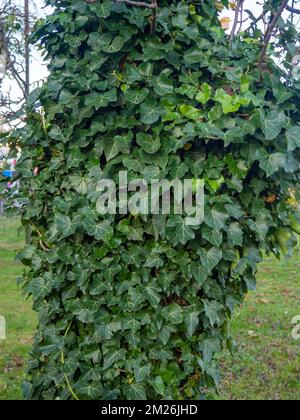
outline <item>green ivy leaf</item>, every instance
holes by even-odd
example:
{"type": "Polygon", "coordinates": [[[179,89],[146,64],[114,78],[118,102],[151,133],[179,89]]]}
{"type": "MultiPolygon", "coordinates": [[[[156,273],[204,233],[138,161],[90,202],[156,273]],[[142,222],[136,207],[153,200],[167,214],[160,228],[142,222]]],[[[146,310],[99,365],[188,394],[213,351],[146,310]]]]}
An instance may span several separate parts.
{"type": "Polygon", "coordinates": [[[261,169],[263,169],[268,177],[272,175],[281,169],[283,169],[286,161],[286,155],[282,153],[270,153],[272,154],[265,153],[263,157],[260,160],[260,165],[261,169]]]}
{"type": "Polygon", "coordinates": [[[119,349],[117,350],[112,352],[105,356],[103,362],[103,369],[105,370],[109,368],[114,365],[115,362],[121,361],[126,359],[126,350],[124,349],[119,349]]]}
{"type": "Polygon", "coordinates": [[[108,18],[110,15],[111,14],[112,2],[111,0],[102,0],[99,4],[95,5],[95,10],[97,14],[100,18],[108,18]]]}
{"type": "Polygon", "coordinates": [[[81,322],[86,323],[94,323],[95,319],[95,315],[98,311],[99,310],[99,306],[98,302],[85,298],[83,299],[76,299],[71,301],[67,301],[65,304],[69,311],[70,311],[75,315],[76,315],[81,322]]]}
{"type": "Polygon", "coordinates": [[[147,285],[146,284],[145,291],[146,295],[149,300],[151,305],[154,307],[158,307],[161,301],[161,297],[159,293],[158,292],[158,287],[156,283],[157,282],[153,282],[147,285]]]}
{"type": "Polygon", "coordinates": [[[294,126],[287,130],[286,135],[287,140],[288,144],[288,151],[292,152],[296,150],[296,148],[299,148],[300,146],[300,126],[294,126]]]}
{"type": "Polygon", "coordinates": [[[192,106],[184,104],[179,107],[181,113],[187,118],[193,120],[201,120],[202,117],[203,119],[203,114],[201,110],[192,106]]]}
{"type": "Polygon", "coordinates": [[[168,221],[167,224],[167,228],[171,228],[169,229],[175,230],[175,236],[176,242],[183,243],[181,244],[185,244],[190,240],[191,240],[195,238],[195,234],[194,232],[189,225],[186,224],[186,220],[184,219],[180,216],[171,216],[168,221]]]}
{"type": "Polygon", "coordinates": [[[69,216],[61,214],[56,214],[54,218],[54,225],[55,233],[59,235],[60,239],[63,239],[75,233],[76,229],[76,225],[71,219],[69,216]]]}
{"type": "Polygon", "coordinates": [[[273,140],[277,137],[278,137],[284,127],[286,123],[286,115],[282,112],[280,112],[275,110],[266,114],[263,110],[260,114],[260,119],[262,130],[266,138],[266,140],[273,140]]]}
{"type": "Polygon", "coordinates": [[[124,95],[127,101],[128,101],[136,105],[142,104],[149,94],[149,90],[145,88],[144,88],[140,90],[136,89],[129,89],[125,91],[124,95]]]}
{"type": "Polygon", "coordinates": [[[158,121],[161,116],[162,116],[164,111],[162,107],[163,106],[158,105],[155,99],[148,99],[140,106],[141,118],[141,122],[147,124],[152,124],[158,121]]]}
{"type": "Polygon", "coordinates": [[[190,274],[191,272],[192,277],[194,277],[198,284],[201,286],[203,285],[208,277],[208,272],[200,263],[200,261],[196,262],[197,261],[193,261],[189,266],[190,274]]]}
{"type": "Polygon", "coordinates": [[[218,265],[222,258],[222,250],[218,248],[214,247],[212,247],[208,252],[204,249],[199,249],[198,253],[201,259],[201,261],[205,270],[209,273],[211,273],[214,268],[218,265]]]}
{"type": "Polygon", "coordinates": [[[169,80],[169,75],[173,72],[171,71],[167,69],[168,70],[165,70],[159,75],[155,81],[154,88],[155,93],[160,96],[164,96],[173,93],[174,89],[172,80],[170,78],[169,80]]]}
{"type": "Polygon", "coordinates": [[[230,225],[227,233],[229,241],[233,246],[242,246],[243,244],[243,236],[244,236],[243,232],[238,223],[231,223],[230,225]]]}
{"type": "Polygon", "coordinates": [[[204,340],[203,345],[203,354],[204,362],[206,363],[210,363],[212,359],[214,354],[221,352],[221,344],[219,339],[217,338],[210,338],[212,339],[208,339],[204,340]]]}
{"type": "Polygon", "coordinates": [[[47,294],[51,291],[52,287],[52,285],[48,282],[46,282],[44,278],[40,277],[34,279],[33,280],[29,288],[28,287],[28,292],[32,293],[32,296],[34,300],[42,299],[46,297],[47,294]]]}
{"type": "Polygon", "coordinates": [[[229,217],[228,213],[224,210],[222,206],[217,205],[211,209],[207,208],[205,212],[205,222],[211,229],[216,230],[221,230],[224,228],[227,221],[229,217]]]}
{"type": "Polygon", "coordinates": [[[160,138],[159,137],[155,137],[145,133],[138,133],[136,137],[136,140],[139,146],[141,146],[143,150],[147,153],[152,154],[156,153],[160,148],[161,146],[160,138]]]}
{"type": "Polygon", "coordinates": [[[81,380],[76,384],[75,389],[78,394],[81,395],[85,396],[91,399],[97,399],[102,395],[103,389],[102,385],[97,382],[98,383],[93,383],[89,382],[86,380],[81,380]]]}
{"type": "Polygon", "coordinates": [[[162,396],[164,396],[165,392],[165,388],[166,388],[162,378],[159,376],[158,375],[152,383],[152,385],[156,393],[162,396]]]}
{"type": "Polygon", "coordinates": [[[222,231],[213,229],[211,229],[207,226],[204,226],[202,230],[202,237],[215,246],[219,248],[222,243],[223,237],[222,231]]]}
{"type": "Polygon", "coordinates": [[[102,46],[102,51],[106,52],[107,53],[115,53],[121,50],[124,44],[125,40],[122,36],[117,36],[109,43],[102,46]]]}
{"type": "Polygon", "coordinates": [[[194,334],[195,331],[199,324],[199,312],[191,312],[189,313],[188,313],[185,319],[185,321],[187,328],[187,336],[190,337],[194,334]]]}
{"type": "Polygon", "coordinates": [[[151,370],[151,366],[149,365],[146,365],[142,366],[136,366],[134,369],[134,373],[136,382],[139,383],[144,381],[144,380],[149,378],[151,370]]]}
{"type": "Polygon", "coordinates": [[[134,383],[130,383],[132,384],[127,384],[124,389],[124,392],[128,400],[147,400],[147,397],[145,389],[143,385],[142,384],[134,383]]]}
{"type": "Polygon", "coordinates": [[[203,83],[201,86],[201,91],[196,94],[196,100],[202,104],[204,105],[210,100],[212,93],[212,89],[207,83],[203,83]]]}
{"type": "Polygon", "coordinates": [[[224,308],[223,307],[219,302],[212,300],[213,301],[209,301],[205,299],[206,300],[203,300],[204,305],[205,313],[209,320],[212,327],[220,321],[219,312],[220,311],[224,308]]]}
{"type": "Polygon", "coordinates": [[[182,308],[176,303],[174,303],[170,305],[163,309],[163,315],[165,318],[167,322],[169,322],[174,325],[183,323],[184,317],[184,316],[182,308]]]}

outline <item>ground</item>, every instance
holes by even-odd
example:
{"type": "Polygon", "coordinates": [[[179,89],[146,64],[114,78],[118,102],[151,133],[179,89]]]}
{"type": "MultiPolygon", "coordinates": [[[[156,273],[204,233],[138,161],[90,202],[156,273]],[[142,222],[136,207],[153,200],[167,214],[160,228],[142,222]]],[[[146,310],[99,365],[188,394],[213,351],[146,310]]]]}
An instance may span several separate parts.
{"type": "MultiPolygon", "coordinates": [[[[233,334],[239,346],[239,351],[233,358],[229,355],[219,356],[224,371],[222,387],[218,399],[237,400],[300,400],[300,341],[295,341],[292,337],[292,318],[300,313],[300,255],[296,254],[292,259],[279,261],[267,258],[260,267],[257,292],[250,293],[244,305],[237,310],[233,325],[233,334]]],[[[15,219],[0,219],[0,314],[7,319],[7,340],[0,342],[0,400],[13,400],[22,398],[21,385],[25,375],[26,363],[36,322],[36,316],[31,310],[31,301],[25,300],[16,284],[16,279],[22,272],[22,268],[14,259],[17,252],[22,247],[23,237],[18,235],[19,220],[15,219]]]]}

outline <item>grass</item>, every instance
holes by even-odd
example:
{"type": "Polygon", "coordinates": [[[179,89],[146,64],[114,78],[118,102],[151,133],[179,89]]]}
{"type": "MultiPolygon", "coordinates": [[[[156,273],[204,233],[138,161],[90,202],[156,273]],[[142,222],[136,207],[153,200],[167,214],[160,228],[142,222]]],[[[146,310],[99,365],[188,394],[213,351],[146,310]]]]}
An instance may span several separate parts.
{"type": "Polygon", "coordinates": [[[21,384],[24,378],[27,359],[32,339],[32,334],[35,328],[36,322],[36,318],[31,309],[31,303],[24,298],[21,293],[16,284],[16,279],[22,272],[22,266],[14,261],[16,253],[23,247],[23,236],[18,235],[19,221],[16,219],[8,219],[0,218],[0,315],[4,316],[6,320],[7,332],[7,340],[0,340],[0,400],[18,400],[22,398],[21,384]]]}
{"type": "MultiPolygon", "coordinates": [[[[237,400],[300,400],[300,341],[293,340],[291,335],[292,327],[291,321],[293,317],[300,314],[300,254],[289,260],[277,261],[269,258],[260,267],[257,292],[250,293],[244,305],[237,310],[233,325],[233,334],[239,345],[239,351],[233,358],[229,355],[222,356],[220,360],[224,372],[221,393],[216,399],[237,400]]],[[[22,268],[14,259],[16,252],[22,247],[23,237],[18,237],[17,232],[19,224],[17,219],[0,219],[0,314],[7,319],[7,340],[0,342],[0,400],[22,399],[21,384],[24,378],[27,359],[36,322],[36,316],[32,313],[30,301],[26,301],[16,285],[16,277],[21,274],[22,268]]]]}
{"type": "Polygon", "coordinates": [[[292,331],[293,327],[292,320],[295,316],[300,315],[300,256],[299,254],[290,259],[283,259],[279,261],[273,259],[266,259],[260,267],[257,291],[249,294],[244,305],[236,312],[233,324],[233,334],[239,345],[239,351],[232,360],[229,355],[220,360],[225,369],[221,399],[232,400],[300,400],[300,340],[296,341],[292,337],[292,331]]]}

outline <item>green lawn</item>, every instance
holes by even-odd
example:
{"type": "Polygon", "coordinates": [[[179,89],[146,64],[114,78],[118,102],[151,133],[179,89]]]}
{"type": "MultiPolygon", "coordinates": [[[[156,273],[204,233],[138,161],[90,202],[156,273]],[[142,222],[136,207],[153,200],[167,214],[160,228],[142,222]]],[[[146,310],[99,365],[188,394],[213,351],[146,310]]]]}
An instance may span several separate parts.
{"type": "Polygon", "coordinates": [[[16,284],[16,279],[22,272],[22,266],[14,261],[16,253],[22,248],[23,238],[18,232],[19,224],[18,220],[14,219],[6,219],[0,218],[0,315],[5,316],[7,327],[7,340],[4,341],[0,340],[0,400],[15,399],[22,399],[21,384],[23,380],[28,355],[35,326],[36,318],[31,309],[31,303],[24,298],[21,293],[16,284]]]}
{"type": "MultiPolygon", "coordinates": [[[[289,261],[283,260],[279,262],[273,259],[267,259],[261,266],[259,276],[258,291],[250,294],[244,306],[237,311],[233,325],[233,334],[239,345],[239,351],[233,359],[229,354],[220,359],[224,369],[224,375],[221,395],[216,398],[223,399],[241,399],[250,400],[275,399],[300,400],[300,341],[294,341],[291,336],[292,326],[291,321],[293,317],[300,314],[300,254],[289,261]]],[[[22,399],[20,387],[23,379],[29,350],[36,321],[36,317],[31,310],[30,301],[26,301],[16,286],[16,277],[22,273],[22,267],[14,261],[15,254],[22,246],[23,238],[18,236],[17,230],[19,225],[17,220],[0,219],[0,313],[7,319],[8,335],[6,341],[0,341],[0,399],[22,399]]]]}

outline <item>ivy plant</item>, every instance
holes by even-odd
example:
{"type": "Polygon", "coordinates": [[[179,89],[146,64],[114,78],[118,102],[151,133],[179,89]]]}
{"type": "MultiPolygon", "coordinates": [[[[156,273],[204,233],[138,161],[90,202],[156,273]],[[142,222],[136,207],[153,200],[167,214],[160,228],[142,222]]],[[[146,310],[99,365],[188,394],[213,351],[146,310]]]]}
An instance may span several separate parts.
{"type": "Polygon", "coordinates": [[[23,212],[22,223],[31,230],[31,240],[18,257],[26,266],[22,288],[33,298],[33,306],[40,316],[29,366],[29,377],[24,386],[26,399],[135,399],[202,399],[208,390],[219,385],[220,373],[216,355],[226,348],[232,351],[235,347],[230,336],[230,322],[235,306],[242,303],[248,291],[254,289],[257,266],[265,254],[279,254],[293,246],[299,222],[290,198],[292,189],[299,180],[300,133],[299,87],[288,80],[288,72],[266,56],[263,67],[257,65],[261,49],[258,29],[230,39],[220,24],[219,11],[228,1],[159,1],[156,9],[136,6],[124,1],[47,0],[54,9],[52,14],[37,26],[34,37],[46,50],[50,73],[47,82],[32,94],[29,101],[26,129],[14,141],[23,149],[18,171],[22,180],[23,212]],[[109,177],[117,182],[119,171],[127,171],[130,179],[199,178],[205,179],[205,220],[200,226],[184,226],[184,218],[172,215],[99,215],[96,206],[99,195],[95,186],[101,179],[109,177]]]}

